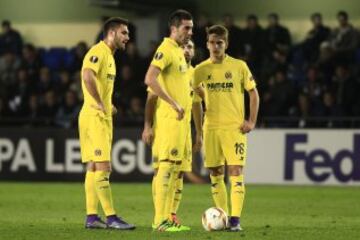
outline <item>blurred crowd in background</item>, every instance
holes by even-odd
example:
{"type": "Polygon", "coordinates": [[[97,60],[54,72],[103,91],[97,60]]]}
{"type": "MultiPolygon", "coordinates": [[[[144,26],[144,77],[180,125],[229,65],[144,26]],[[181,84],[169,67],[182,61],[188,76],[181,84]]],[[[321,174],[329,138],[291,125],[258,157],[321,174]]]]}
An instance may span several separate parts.
{"type": "MultiPolygon", "coordinates": [[[[322,20],[321,13],[315,13],[310,16],[312,28],[308,30],[307,36],[299,42],[294,43],[291,38],[291,30],[282,24],[277,13],[269,13],[266,26],[261,26],[256,15],[248,15],[245,19],[245,27],[241,28],[235,24],[233,16],[228,14],[224,15],[222,24],[229,30],[229,44],[227,53],[231,56],[243,59],[247,62],[256,79],[261,99],[259,119],[258,126],[263,127],[359,127],[350,120],[360,118],[360,34],[352,24],[348,15],[344,10],[337,13],[338,26],[332,30],[322,20]]],[[[77,127],[77,117],[82,104],[81,79],[81,68],[83,57],[91,46],[81,41],[71,49],[57,47],[45,49],[35,43],[24,43],[20,33],[13,28],[10,21],[4,19],[0,39],[0,126],[53,126],[67,128],[77,127]]],[[[116,51],[115,56],[117,67],[113,101],[118,110],[115,121],[115,126],[142,126],[144,117],[144,108],[146,96],[146,88],[143,82],[147,68],[159,43],[152,43],[152,48],[148,56],[141,56],[137,50],[135,30],[136,26],[130,25],[131,39],[125,51],[116,51]]],[[[195,18],[193,38],[197,52],[192,65],[195,65],[209,56],[206,47],[206,28],[213,23],[204,13],[195,18]]],[[[101,32],[95,37],[94,43],[101,39],[101,32]]]]}

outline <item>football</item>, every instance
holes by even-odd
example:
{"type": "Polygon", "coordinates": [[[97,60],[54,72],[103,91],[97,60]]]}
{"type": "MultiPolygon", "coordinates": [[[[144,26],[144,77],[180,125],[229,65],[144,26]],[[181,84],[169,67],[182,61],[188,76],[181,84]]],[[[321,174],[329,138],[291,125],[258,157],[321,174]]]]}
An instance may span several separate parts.
{"type": "Polygon", "coordinates": [[[205,230],[208,231],[213,231],[224,230],[226,227],[228,223],[228,217],[224,210],[220,208],[216,207],[211,207],[204,212],[202,216],[202,224],[205,230]]]}

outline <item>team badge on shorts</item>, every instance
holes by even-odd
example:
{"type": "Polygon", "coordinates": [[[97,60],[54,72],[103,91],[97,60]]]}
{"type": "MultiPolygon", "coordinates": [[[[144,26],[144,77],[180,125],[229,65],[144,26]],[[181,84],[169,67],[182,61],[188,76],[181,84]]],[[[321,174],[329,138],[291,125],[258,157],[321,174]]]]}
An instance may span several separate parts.
{"type": "Polygon", "coordinates": [[[225,74],[225,78],[228,80],[232,79],[232,73],[229,71],[228,70],[225,74]]]}
{"type": "Polygon", "coordinates": [[[97,156],[101,156],[102,153],[100,149],[96,149],[94,153],[96,157],[97,156]]]}
{"type": "Polygon", "coordinates": [[[96,56],[91,56],[90,58],[90,62],[95,63],[98,61],[98,57],[96,56]]]}
{"type": "Polygon", "coordinates": [[[158,52],[154,55],[154,59],[157,60],[159,60],[163,58],[163,53],[162,52],[158,52]]]}
{"type": "Polygon", "coordinates": [[[171,155],[173,156],[177,156],[178,154],[178,150],[175,148],[174,147],[171,151],[171,155]]]}

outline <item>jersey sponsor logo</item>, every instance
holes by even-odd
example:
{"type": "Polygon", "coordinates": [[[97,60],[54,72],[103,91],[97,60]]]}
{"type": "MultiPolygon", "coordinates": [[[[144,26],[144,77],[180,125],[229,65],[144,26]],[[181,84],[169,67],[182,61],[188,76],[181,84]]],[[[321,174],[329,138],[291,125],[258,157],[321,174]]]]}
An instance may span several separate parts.
{"type": "Polygon", "coordinates": [[[115,75],[111,74],[107,74],[107,79],[111,80],[115,80],[115,75]]]}
{"type": "Polygon", "coordinates": [[[231,92],[231,91],[233,88],[233,83],[231,82],[220,82],[216,83],[207,83],[206,85],[208,90],[212,92],[231,92]]]}
{"type": "Polygon", "coordinates": [[[229,71],[228,70],[225,74],[225,78],[228,80],[232,79],[232,73],[229,71]]]}
{"type": "Polygon", "coordinates": [[[96,157],[97,156],[101,156],[102,155],[102,151],[99,149],[95,149],[94,153],[96,157]]]}
{"type": "Polygon", "coordinates": [[[98,57],[96,56],[91,56],[90,58],[90,62],[95,63],[99,62],[98,61],[98,57]]]}
{"type": "Polygon", "coordinates": [[[156,52],[155,56],[154,54],[154,59],[157,60],[159,60],[163,58],[163,53],[161,52],[156,52]]]}

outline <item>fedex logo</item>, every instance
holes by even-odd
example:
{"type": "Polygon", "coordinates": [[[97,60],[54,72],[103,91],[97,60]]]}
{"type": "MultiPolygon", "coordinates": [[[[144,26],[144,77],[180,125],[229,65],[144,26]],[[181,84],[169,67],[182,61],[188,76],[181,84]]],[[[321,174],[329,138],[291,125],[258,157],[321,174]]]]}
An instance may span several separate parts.
{"type": "Polygon", "coordinates": [[[324,182],[331,176],[335,177],[339,182],[360,181],[360,134],[354,134],[353,139],[353,149],[339,149],[335,154],[331,155],[326,149],[320,148],[315,148],[309,151],[302,151],[296,150],[296,145],[305,145],[308,141],[308,134],[286,134],[285,167],[285,180],[294,180],[295,162],[300,161],[304,162],[305,167],[304,172],[309,179],[316,182],[324,182]],[[342,161],[351,159],[352,167],[351,171],[344,172],[341,167],[342,161]],[[323,170],[320,172],[316,170],[321,169],[323,170]]]}

